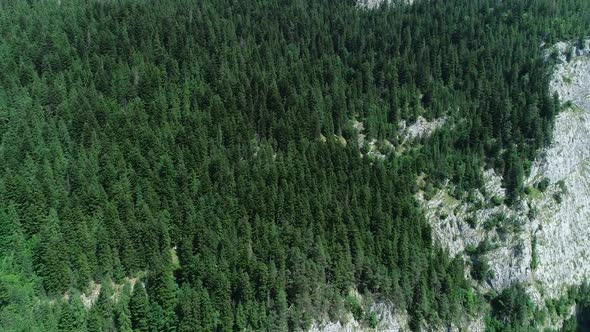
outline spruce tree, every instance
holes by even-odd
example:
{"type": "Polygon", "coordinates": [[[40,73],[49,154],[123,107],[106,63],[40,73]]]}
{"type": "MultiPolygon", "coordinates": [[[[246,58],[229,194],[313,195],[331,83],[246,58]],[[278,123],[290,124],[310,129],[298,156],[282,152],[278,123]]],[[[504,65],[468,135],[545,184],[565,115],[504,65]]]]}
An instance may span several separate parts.
{"type": "Polygon", "coordinates": [[[131,316],[131,321],[132,327],[134,332],[149,332],[149,320],[148,316],[150,308],[149,301],[142,282],[138,281],[135,285],[129,304],[129,309],[131,316]]]}
{"type": "Polygon", "coordinates": [[[60,228],[60,222],[56,211],[52,208],[49,212],[47,219],[41,230],[39,237],[40,243],[36,253],[37,261],[43,279],[43,283],[49,294],[56,295],[63,294],[70,285],[70,273],[68,265],[68,259],[64,242],[60,228]]]}

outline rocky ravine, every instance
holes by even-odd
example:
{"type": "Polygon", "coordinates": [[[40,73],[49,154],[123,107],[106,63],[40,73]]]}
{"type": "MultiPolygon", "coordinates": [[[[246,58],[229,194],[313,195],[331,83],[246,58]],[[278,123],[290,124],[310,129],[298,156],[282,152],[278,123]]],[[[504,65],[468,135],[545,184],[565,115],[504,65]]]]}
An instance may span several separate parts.
{"type": "Polygon", "coordinates": [[[551,88],[559,94],[562,101],[571,101],[573,106],[557,117],[552,144],[534,164],[528,182],[532,183],[545,176],[564,192],[561,196],[561,202],[557,204],[547,192],[540,199],[534,200],[534,206],[539,210],[538,221],[537,239],[538,267],[533,274],[533,280],[537,283],[539,291],[544,290],[545,296],[558,297],[564,285],[580,285],[590,273],[590,119],[590,44],[586,42],[585,49],[575,49],[576,56],[567,64],[562,56],[563,63],[557,66],[551,88]]]}
{"type": "Polygon", "coordinates": [[[524,183],[530,188],[525,198],[512,209],[500,203],[506,196],[499,177],[491,170],[485,171],[486,187],[483,193],[477,191],[469,198],[454,199],[450,194],[453,188],[449,186],[437,191],[429,198],[422,192],[418,196],[433,227],[435,240],[448,249],[451,255],[462,255],[468,260],[468,252],[487,239],[488,246],[483,255],[488,259],[492,273],[485,287],[499,291],[517,282],[524,283],[535,301],[542,306],[544,299],[560,297],[569,286],[581,284],[590,273],[590,193],[590,41],[582,48],[573,48],[572,57],[567,62],[565,54],[572,45],[561,43],[555,45],[551,51],[558,55],[561,61],[555,68],[551,89],[559,95],[562,102],[572,102],[556,118],[551,145],[545,149],[533,163],[530,174],[524,183]],[[548,179],[548,187],[543,191],[536,188],[543,179],[548,179]]]}

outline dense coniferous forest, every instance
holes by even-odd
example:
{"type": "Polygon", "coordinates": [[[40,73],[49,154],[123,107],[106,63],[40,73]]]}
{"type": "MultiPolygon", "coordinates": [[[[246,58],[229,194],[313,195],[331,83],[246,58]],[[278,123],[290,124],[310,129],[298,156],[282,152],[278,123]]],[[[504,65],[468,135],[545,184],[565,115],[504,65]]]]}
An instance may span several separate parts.
{"type": "Polygon", "coordinates": [[[536,151],[548,142],[559,101],[547,91],[551,62],[543,62],[541,45],[585,37],[590,29],[590,3],[586,0],[478,0],[417,1],[414,5],[362,10],[353,1],[259,0],[179,0],[167,1],[32,0],[0,2],[0,329],[10,331],[205,331],[262,330],[277,331],[305,329],[322,316],[336,321],[347,310],[370,325],[370,312],[356,309],[351,289],[410,313],[412,329],[426,325],[456,323],[481,311],[485,300],[474,293],[462,260],[451,258],[431,241],[431,231],[414,197],[417,176],[425,173],[434,184],[451,179],[461,192],[481,186],[481,168],[491,166],[503,174],[512,200],[518,199],[523,178],[536,151]],[[414,121],[418,116],[449,119],[443,128],[414,146],[377,161],[361,155],[351,123],[354,118],[364,122],[368,136],[395,141],[400,120],[414,121]],[[95,304],[86,309],[79,294],[91,291],[97,282],[102,286],[95,304]]]}

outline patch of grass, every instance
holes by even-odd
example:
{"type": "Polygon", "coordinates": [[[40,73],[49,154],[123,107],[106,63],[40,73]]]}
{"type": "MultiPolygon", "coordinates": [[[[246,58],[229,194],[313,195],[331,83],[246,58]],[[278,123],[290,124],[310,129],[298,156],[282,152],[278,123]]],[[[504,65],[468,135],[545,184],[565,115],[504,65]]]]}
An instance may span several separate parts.
{"type": "Polygon", "coordinates": [[[458,204],[458,200],[448,194],[445,194],[443,198],[443,205],[450,208],[453,207],[458,204]]]}
{"type": "Polygon", "coordinates": [[[366,316],[366,321],[370,328],[376,328],[378,324],[378,319],[376,313],[372,311],[370,311],[366,316]]]}
{"type": "Polygon", "coordinates": [[[525,186],[524,188],[524,192],[526,195],[530,195],[532,191],[532,188],[529,186],[525,186]]]}
{"type": "Polygon", "coordinates": [[[504,203],[504,199],[502,197],[498,196],[493,196],[491,200],[492,204],[495,206],[499,206],[503,204],[504,203]]]}
{"type": "Polygon", "coordinates": [[[542,194],[543,191],[535,187],[530,186],[526,186],[528,187],[525,187],[525,194],[529,197],[533,199],[535,199],[539,198],[542,194]]]}
{"type": "Polygon", "coordinates": [[[584,111],[583,109],[574,104],[572,104],[570,108],[568,109],[570,109],[572,113],[578,114],[579,113],[583,113],[584,111]]]}
{"type": "Polygon", "coordinates": [[[177,255],[176,250],[173,248],[171,248],[170,251],[172,265],[175,270],[179,268],[180,268],[179,259],[177,255]]]}

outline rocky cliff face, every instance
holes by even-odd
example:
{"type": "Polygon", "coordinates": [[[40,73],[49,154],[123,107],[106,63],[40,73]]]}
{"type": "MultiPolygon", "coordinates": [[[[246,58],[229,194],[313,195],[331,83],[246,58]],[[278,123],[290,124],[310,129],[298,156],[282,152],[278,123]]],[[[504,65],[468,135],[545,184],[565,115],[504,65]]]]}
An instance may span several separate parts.
{"type": "Polygon", "coordinates": [[[526,204],[519,205],[519,210],[511,209],[502,203],[506,197],[505,191],[501,185],[501,178],[492,170],[488,170],[483,173],[486,185],[484,190],[472,193],[471,197],[462,197],[458,199],[451,195],[454,188],[448,186],[444,189],[438,191],[430,198],[423,192],[419,193],[417,197],[424,207],[426,216],[432,225],[434,240],[449,251],[450,256],[462,255],[466,261],[470,260],[474,250],[479,247],[479,256],[483,256],[489,263],[492,277],[488,279],[485,286],[499,291],[509,286],[513,283],[527,281],[531,274],[532,246],[529,215],[530,210],[526,204]]]}
{"type": "Polygon", "coordinates": [[[539,212],[536,220],[537,228],[536,232],[537,242],[538,268],[534,271],[533,278],[541,295],[552,297],[559,296],[564,285],[580,285],[590,271],[590,205],[590,55],[589,42],[582,48],[572,48],[573,56],[568,62],[563,54],[564,43],[556,45],[560,52],[562,63],[556,67],[551,88],[560,95],[561,100],[571,102],[571,106],[557,118],[553,134],[554,138],[552,144],[534,164],[528,182],[532,184],[544,177],[548,178],[553,187],[538,199],[533,200],[534,206],[539,212]]]}
{"type": "MultiPolygon", "coordinates": [[[[454,256],[461,255],[467,260],[472,259],[475,252],[489,263],[490,273],[479,287],[500,291],[516,283],[524,284],[537,304],[542,306],[545,300],[562,296],[569,286],[582,284],[590,272],[590,40],[581,47],[577,47],[572,44],[558,43],[547,52],[547,57],[556,57],[560,63],[555,67],[551,88],[567,106],[556,118],[551,145],[541,152],[533,163],[525,184],[528,188],[527,193],[519,203],[509,208],[503,202],[506,196],[501,177],[492,170],[484,170],[485,188],[467,195],[463,193],[453,194],[454,189],[450,184],[432,193],[421,191],[417,195],[433,228],[433,238],[454,256]]],[[[383,331],[408,331],[406,313],[392,314],[393,309],[384,304],[375,304],[374,308],[380,322],[376,330],[383,331]]],[[[312,331],[360,331],[364,329],[353,318],[346,323],[314,324],[312,331]]],[[[428,134],[444,123],[446,119],[441,119],[431,123],[418,123],[418,127],[427,129],[414,136],[412,127],[401,126],[400,136],[407,135],[408,140],[428,134]]],[[[482,320],[465,323],[464,331],[484,331],[482,320]]],[[[559,328],[561,321],[549,322],[552,327],[559,328]]],[[[355,128],[362,134],[362,124],[355,122],[355,128]]],[[[359,139],[359,145],[367,143],[363,134],[359,139]]],[[[377,149],[370,148],[368,152],[379,153],[377,149]]],[[[365,1],[376,6],[377,1],[365,1]]],[[[428,180],[420,179],[423,185],[428,180]]]]}
{"type": "Polygon", "coordinates": [[[527,194],[516,207],[509,208],[502,203],[505,193],[501,186],[501,178],[491,170],[485,171],[486,187],[483,192],[477,191],[469,197],[452,198],[452,186],[447,186],[430,197],[424,193],[417,194],[433,227],[435,240],[448,249],[451,255],[462,255],[468,260],[473,254],[474,248],[482,248],[477,252],[490,262],[491,275],[483,286],[499,291],[517,282],[524,283],[537,303],[543,305],[544,299],[560,297],[569,286],[581,284],[590,272],[590,191],[590,46],[588,42],[582,48],[560,42],[548,52],[548,56],[557,57],[560,62],[555,68],[551,88],[567,106],[556,118],[551,145],[545,149],[533,163],[530,174],[524,183],[528,186],[527,194]]]}

